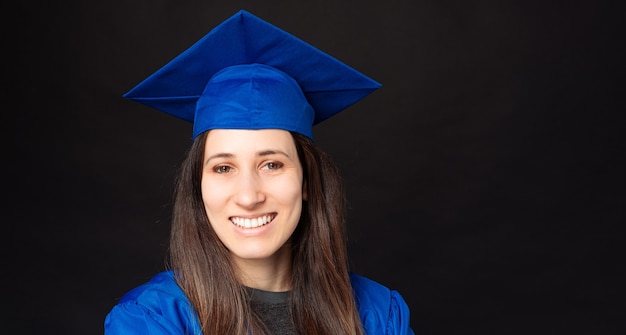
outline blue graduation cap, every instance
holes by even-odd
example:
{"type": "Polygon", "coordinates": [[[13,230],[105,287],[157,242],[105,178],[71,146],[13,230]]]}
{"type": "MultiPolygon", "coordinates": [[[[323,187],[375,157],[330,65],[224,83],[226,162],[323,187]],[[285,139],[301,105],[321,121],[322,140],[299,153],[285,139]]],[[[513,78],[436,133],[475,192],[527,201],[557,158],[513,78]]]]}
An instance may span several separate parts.
{"type": "Polygon", "coordinates": [[[312,126],[340,112],[379,88],[380,84],[311,45],[242,9],[223,22],[190,47],[129,91],[123,96],[193,123],[193,138],[210,129],[280,129],[297,132],[313,139],[312,126]]]}

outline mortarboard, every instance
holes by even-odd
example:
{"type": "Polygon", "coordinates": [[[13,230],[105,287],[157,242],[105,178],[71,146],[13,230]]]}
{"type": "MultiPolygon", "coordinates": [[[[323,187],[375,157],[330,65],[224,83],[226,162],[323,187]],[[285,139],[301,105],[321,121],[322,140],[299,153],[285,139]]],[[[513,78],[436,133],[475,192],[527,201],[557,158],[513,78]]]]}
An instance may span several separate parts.
{"type": "Polygon", "coordinates": [[[190,47],[129,91],[124,97],[144,104],[193,123],[193,138],[205,131],[212,129],[261,129],[276,128],[300,133],[312,139],[312,126],[346,109],[381,86],[377,82],[291,34],[245,11],[241,10],[217,26],[190,47]]]}

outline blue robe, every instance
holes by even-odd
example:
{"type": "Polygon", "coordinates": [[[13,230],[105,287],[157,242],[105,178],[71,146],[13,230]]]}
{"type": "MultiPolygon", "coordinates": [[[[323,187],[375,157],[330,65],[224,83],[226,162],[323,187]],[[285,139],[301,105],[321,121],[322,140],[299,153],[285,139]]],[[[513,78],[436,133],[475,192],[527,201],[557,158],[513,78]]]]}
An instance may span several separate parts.
{"type": "MultiPolygon", "coordinates": [[[[188,299],[175,281],[173,271],[165,271],[156,275],[148,282],[130,291],[114,306],[105,319],[104,328],[106,335],[127,334],[148,334],[152,335],[167,334],[201,334],[199,323],[195,312],[188,299]]],[[[363,326],[366,334],[371,335],[391,334],[398,335],[413,335],[409,320],[409,308],[399,293],[371,280],[355,274],[351,274],[350,278],[355,293],[355,297],[363,326]]]]}

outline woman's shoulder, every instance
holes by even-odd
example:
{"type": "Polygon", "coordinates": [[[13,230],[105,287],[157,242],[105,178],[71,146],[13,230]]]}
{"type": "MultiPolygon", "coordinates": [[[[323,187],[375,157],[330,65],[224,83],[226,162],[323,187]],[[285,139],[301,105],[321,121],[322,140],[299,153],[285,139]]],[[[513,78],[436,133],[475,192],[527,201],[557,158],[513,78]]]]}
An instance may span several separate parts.
{"type": "Polygon", "coordinates": [[[120,299],[119,303],[136,302],[141,302],[150,305],[154,303],[155,297],[162,297],[166,296],[172,299],[183,298],[186,300],[184,293],[177,284],[175,280],[173,271],[167,270],[156,274],[146,282],[134,288],[128,292],[120,299]]]}
{"type": "Polygon", "coordinates": [[[382,284],[378,282],[355,273],[350,273],[350,279],[353,289],[358,297],[363,298],[369,300],[386,300],[389,296],[391,294],[392,290],[382,284]]]}
{"type": "Polygon", "coordinates": [[[404,335],[413,333],[410,327],[410,318],[409,307],[399,292],[371,279],[359,275],[351,272],[350,278],[354,292],[357,305],[363,326],[368,334],[400,334],[404,335]]]}
{"type": "Polygon", "coordinates": [[[105,334],[164,334],[184,332],[192,334],[196,333],[193,329],[199,329],[194,311],[189,301],[182,290],[177,284],[172,271],[167,271],[156,274],[148,281],[126,293],[105,317],[105,334]]]}

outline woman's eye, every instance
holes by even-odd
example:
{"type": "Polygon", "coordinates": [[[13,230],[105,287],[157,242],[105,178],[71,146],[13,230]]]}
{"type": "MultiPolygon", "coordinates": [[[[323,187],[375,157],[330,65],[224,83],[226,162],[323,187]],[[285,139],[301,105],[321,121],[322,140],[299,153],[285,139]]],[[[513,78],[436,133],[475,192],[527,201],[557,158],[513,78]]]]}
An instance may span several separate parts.
{"type": "Polygon", "coordinates": [[[269,162],[263,166],[263,169],[272,170],[280,169],[283,165],[283,164],[276,162],[269,162]]]}
{"type": "Polygon", "coordinates": [[[215,168],[214,167],[214,171],[219,174],[222,174],[227,173],[232,171],[232,168],[228,166],[219,166],[215,168]]]}

